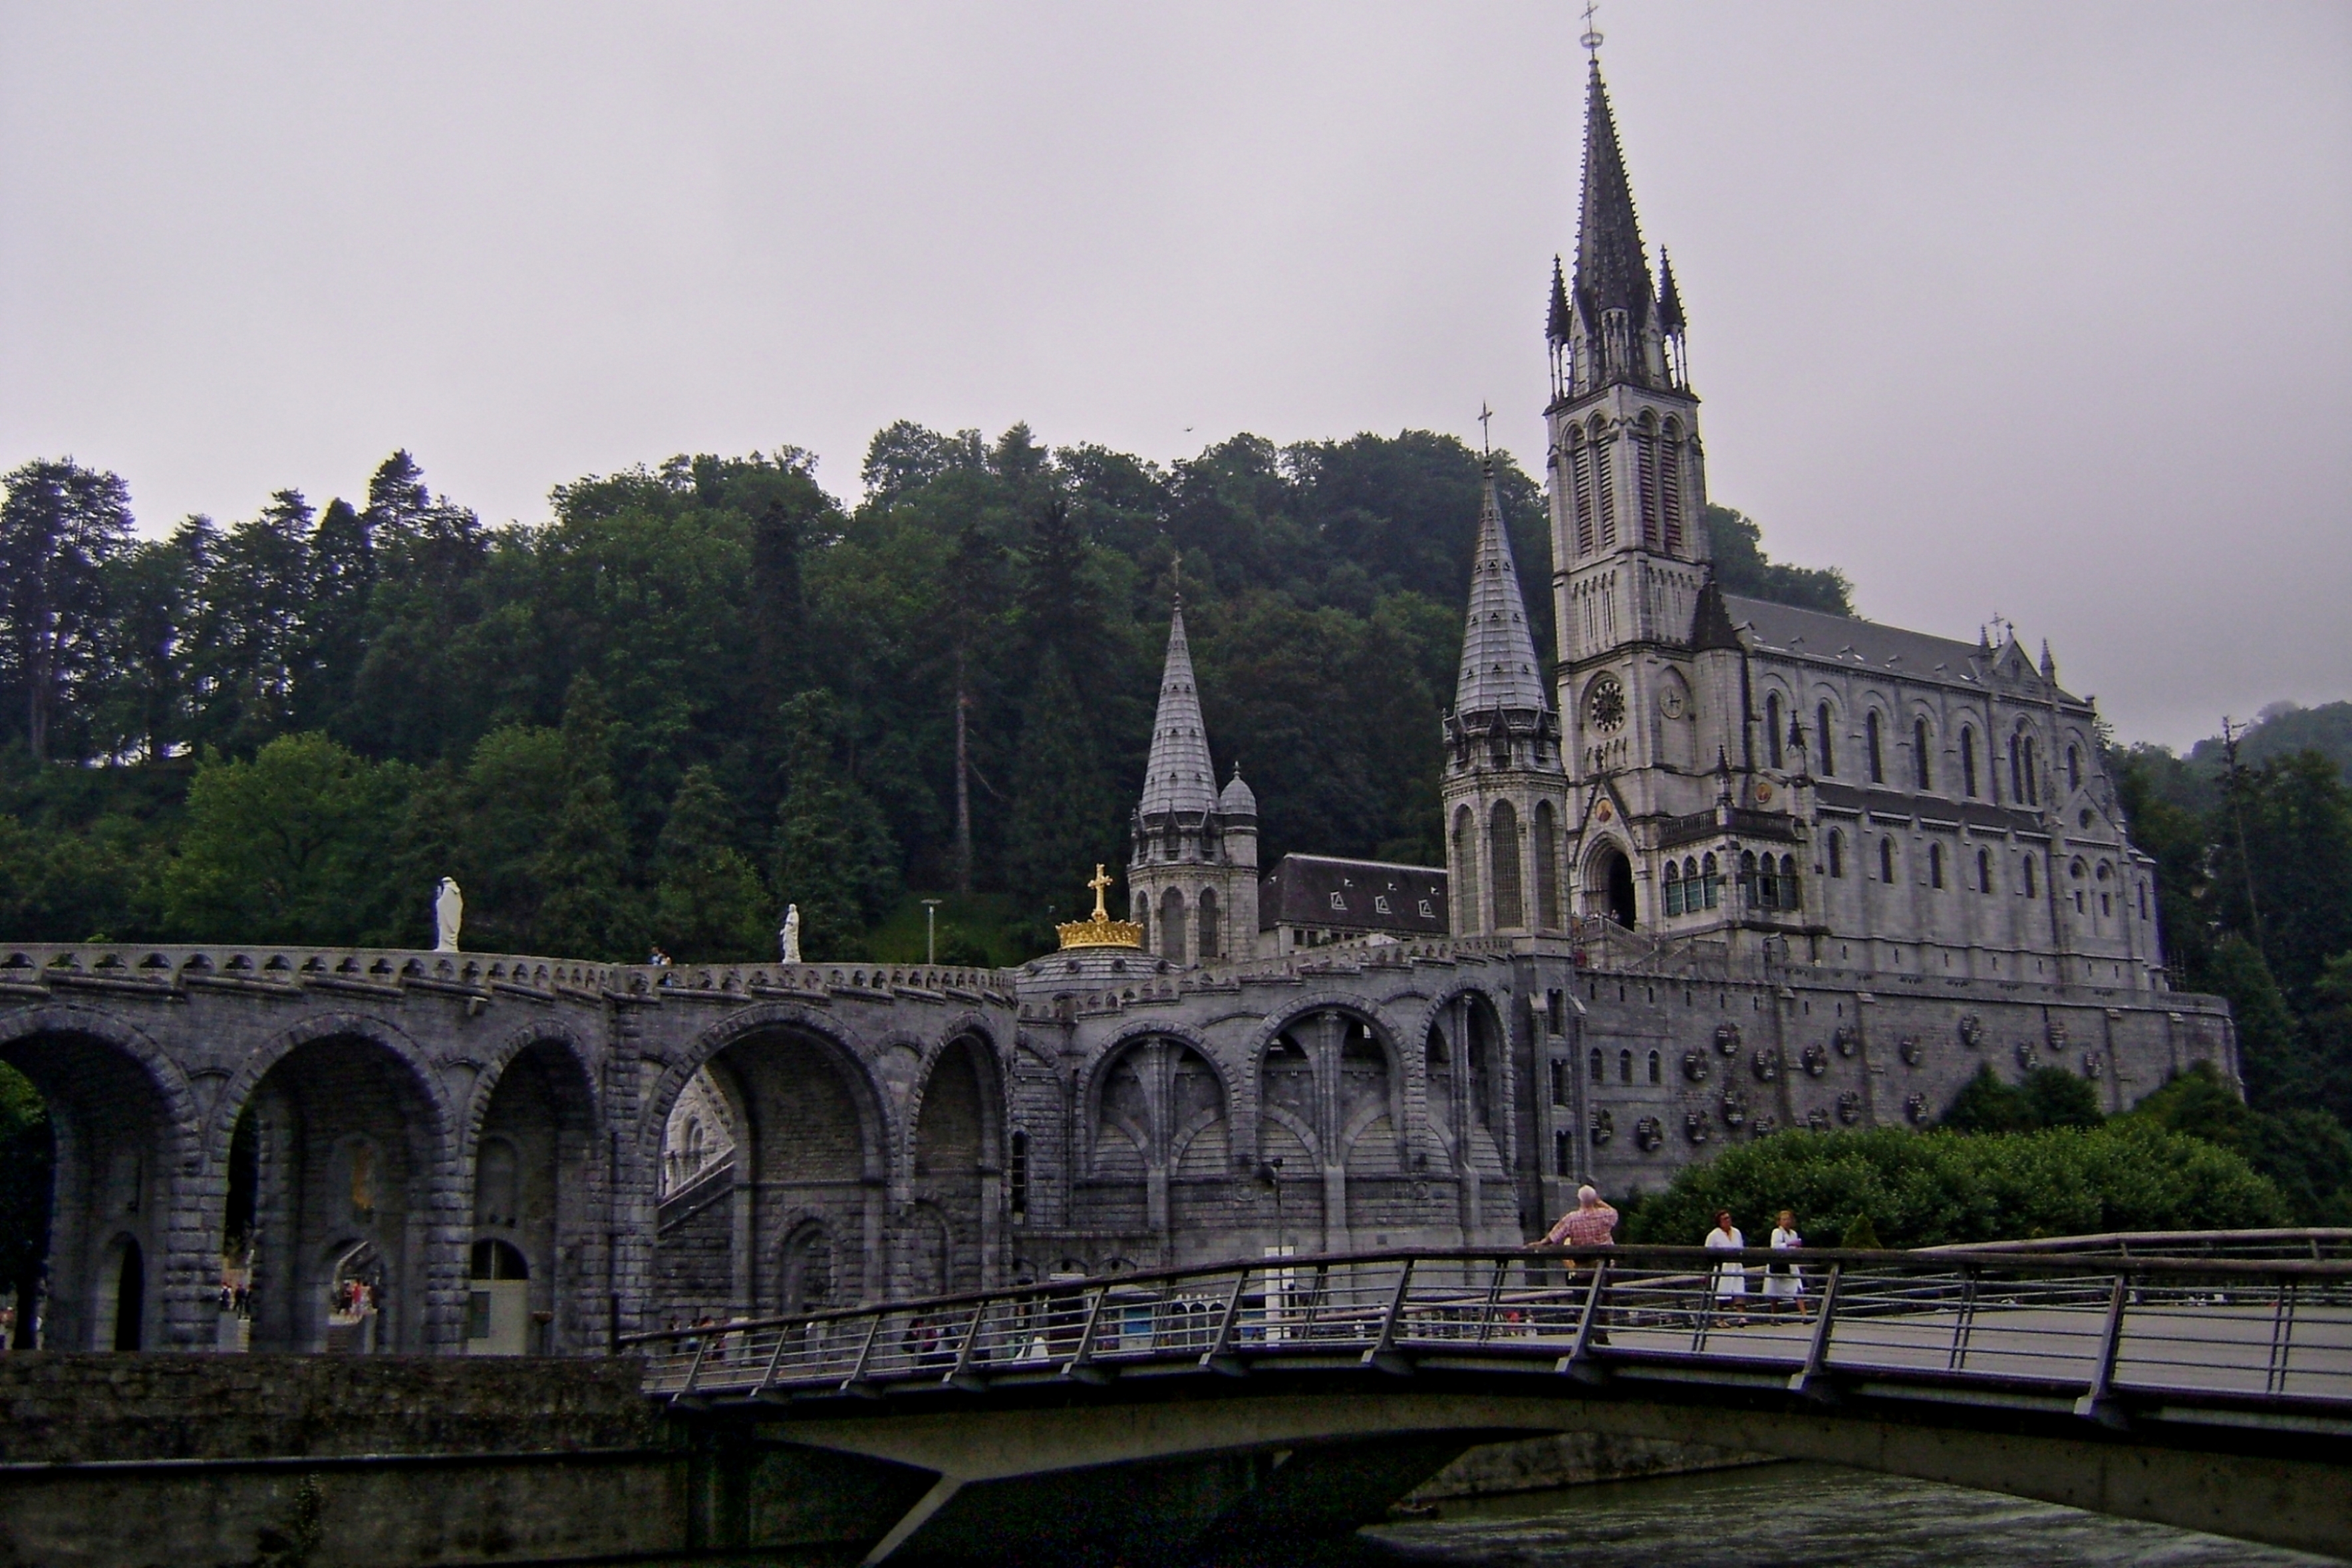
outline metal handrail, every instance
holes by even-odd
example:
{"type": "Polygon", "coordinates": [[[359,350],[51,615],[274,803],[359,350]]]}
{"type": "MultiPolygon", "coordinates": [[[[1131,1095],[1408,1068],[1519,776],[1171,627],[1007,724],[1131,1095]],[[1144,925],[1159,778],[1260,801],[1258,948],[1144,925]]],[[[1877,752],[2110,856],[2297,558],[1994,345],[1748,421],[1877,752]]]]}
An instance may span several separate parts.
{"type": "MultiPolygon", "coordinates": [[[[1240,1269],[1307,1273],[1341,1265],[1409,1261],[1481,1262],[1528,1260],[1584,1266],[1603,1256],[1619,1264],[1681,1264],[1693,1277],[1711,1276],[1720,1262],[1824,1267],[1832,1262],[1892,1269],[1934,1270],[1947,1275],[1990,1248],[1906,1250],[1806,1248],[1799,1253],[1753,1247],[1737,1250],[1647,1244],[1615,1248],[1405,1249],[1225,1261],[1171,1269],[1024,1283],[1009,1287],[903,1299],[810,1312],[749,1317],[624,1334],[617,1343],[633,1345],[793,1323],[863,1319],[881,1310],[934,1313],[983,1301],[1079,1297],[1098,1288],[1142,1288],[1190,1279],[1225,1279],[1240,1269]]],[[[2136,1274],[2269,1278],[2286,1276],[2352,1280],[2352,1259],[2133,1256],[2098,1270],[2102,1277],[2120,1266],[2136,1274]]],[[[2013,1271],[2068,1272],[2109,1261],[2104,1258],[2011,1252],[1982,1260],[2013,1271]]]]}
{"type": "Polygon", "coordinates": [[[772,1404],[1039,1383],[1105,1385],[1130,1373],[1245,1375],[1257,1368],[1433,1370],[1557,1375],[1600,1385],[1645,1370],[1684,1383],[1774,1384],[1808,1401],[1895,1397],[2017,1401],[2115,1427],[2150,1418],[2242,1424],[2275,1416],[2352,1437],[2352,1260],[1817,1249],[1628,1248],[1426,1249],[1265,1259],[898,1301],[629,1335],[651,1393],[699,1407],[728,1398],[772,1404]]]}

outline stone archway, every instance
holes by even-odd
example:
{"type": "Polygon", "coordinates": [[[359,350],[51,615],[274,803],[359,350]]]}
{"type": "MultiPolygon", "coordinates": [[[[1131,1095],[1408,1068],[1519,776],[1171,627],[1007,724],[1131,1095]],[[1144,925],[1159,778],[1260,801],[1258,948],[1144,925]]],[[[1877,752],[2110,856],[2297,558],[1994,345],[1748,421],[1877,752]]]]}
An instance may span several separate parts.
{"type": "Polygon", "coordinates": [[[920,1285],[919,1275],[942,1281],[941,1291],[979,1290],[993,1281],[1002,1176],[1001,1108],[995,1064],[983,1040],[965,1034],[951,1040],[932,1061],[912,1128],[908,1198],[925,1218],[908,1236],[909,1282],[920,1285]]]}
{"type": "Polygon", "coordinates": [[[194,1118],[184,1081],[141,1038],[68,1009],[17,1019],[15,1037],[0,1041],[0,1060],[28,1082],[47,1113],[50,1159],[46,1246],[25,1279],[0,1281],[15,1308],[13,1337],[19,1347],[91,1351],[156,1347],[205,1347],[217,1267],[194,1228],[173,1219],[195,1202],[180,1177],[189,1160],[194,1118]]]}
{"type": "Polygon", "coordinates": [[[447,1167],[440,1109],[422,1073],[405,1055],[383,1040],[352,1032],[326,1034],[294,1045],[263,1071],[237,1111],[232,1140],[231,1198],[223,1246],[235,1244],[240,1230],[249,1248],[249,1345],[257,1351],[421,1351],[456,1348],[465,1326],[454,1312],[427,1311],[436,1281],[454,1286],[464,1275],[465,1255],[443,1232],[442,1174],[447,1167]],[[366,1286],[366,1300],[353,1299],[354,1284],[366,1286]]]}
{"type": "Polygon", "coordinates": [[[1588,862],[1587,895],[1588,913],[1605,916],[1625,929],[1633,929],[1637,923],[1635,880],[1631,859],[1624,850],[1614,842],[1604,842],[1588,862]]]}
{"type": "MultiPolygon", "coordinates": [[[[523,1047],[508,1061],[483,1104],[472,1160],[471,1245],[477,1253],[486,1243],[510,1249],[524,1265],[522,1273],[499,1276],[499,1310],[526,1314],[525,1348],[551,1354],[585,1350],[601,1343],[605,1327],[591,1302],[590,1282],[604,1240],[595,1218],[604,1186],[593,1088],[587,1071],[566,1041],[543,1038],[523,1047]]],[[[515,1337],[503,1315],[494,1325],[497,1343],[510,1346],[515,1337]]],[[[471,1332],[485,1325],[469,1320],[467,1350],[483,1336],[471,1332]]]]}

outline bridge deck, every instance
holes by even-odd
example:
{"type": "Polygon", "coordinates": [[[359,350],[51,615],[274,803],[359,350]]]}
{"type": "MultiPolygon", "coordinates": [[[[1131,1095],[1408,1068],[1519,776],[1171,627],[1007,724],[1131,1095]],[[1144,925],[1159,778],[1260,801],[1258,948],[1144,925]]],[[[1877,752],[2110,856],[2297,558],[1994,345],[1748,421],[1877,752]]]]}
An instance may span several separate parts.
{"type": "Polygon", "coordinates": [[[1738,1277],[1691,1249],[1625,1249],[1601,1255],[1452,1252],[1301,1260],[1079,1282],[646,1336],[650,1390],[693,1401],[753,1398],[772,1402],[950,1385],[972,1391],[1062,1380],[1246,1373],[1255,1368],[1367,1365],[1402,1374],[1419,1367],[1706,1382],[1824,1394],[1836,1385],[1909,1397],[2075,1410],[2105,1420],[2128,1401],[2166,1419],[2274,1425],[2352,1436],[2352,1263],[1813,1253],[1796,1275],[1767,1275],[1769,1254],[1741,1254],[1738,1277]]]}

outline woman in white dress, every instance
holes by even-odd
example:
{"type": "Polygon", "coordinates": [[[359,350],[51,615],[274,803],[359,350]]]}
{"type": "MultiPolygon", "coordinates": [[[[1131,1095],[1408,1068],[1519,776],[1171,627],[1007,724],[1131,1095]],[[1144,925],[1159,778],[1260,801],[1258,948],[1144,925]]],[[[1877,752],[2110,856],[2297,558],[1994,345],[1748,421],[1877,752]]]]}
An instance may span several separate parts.
{"type": "MultiPolygon", "coordinates": [[[[1717,1265],[1714,1276],[1715,1306],[1718,1313],[1729,1314],[1737,1312],[1748,1291],[1744,1265],[1737,1260],[1727,1260],[1717,1265]]],[[[1719,1211],[1715,1218],[1715,1228],[1709,1232],[1703,1245],[1709,1250],[1738,1251],[1746,1247],[1743,1234],[1733,1223],[1729,1211],[1719,1211]]],[[[1734,1326],[1744,1325],[1744,1317],[1729,1316],[1727,1321],[1734,1326]]]]}
{"type": "MultiPolygon", "coordinates": [[[[1802,1273],[1793,1262],[1775,1262],[1768,1266],[1763,1291],[1770,1310],[1776,1314],[1792,1307],[1801,1317],[1805,1311],[1802,1273]]],[[[1801,1249],[1803,1244],[1791,1209],[1781,1209],[1768,1245],[1776,1252],[1801,1249]]]]}

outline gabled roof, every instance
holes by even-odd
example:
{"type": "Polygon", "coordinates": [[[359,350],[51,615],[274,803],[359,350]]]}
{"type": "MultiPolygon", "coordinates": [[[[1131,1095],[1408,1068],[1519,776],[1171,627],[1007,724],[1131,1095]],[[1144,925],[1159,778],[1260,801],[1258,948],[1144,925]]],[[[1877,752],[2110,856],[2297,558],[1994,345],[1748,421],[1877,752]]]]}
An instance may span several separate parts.
{"type": "MultiPolygon", "coordinates": [[[[2008,656],[2011,643],[1999,648],[1741,596],[1724,594],[1721,602],[1730,622],[1747,633],[1757,652],[1852,670],[1863,670],[1978,690],[1992,685],[2044,685],[2029,658],[2008,656]]],[[[2051,689],[2061,701],[2080,702],[2053,685],[2051,689]]]]}
{"type": "Polygon", "coordinates": [[[1180,603],[1173,609],[1160,697],[1139,810],[1146,817],[1172,811],[1202,815],[1214,810],[1217,793],[1180,603]]]}
{"type": "Polygon", "coordinates": [[[1490,464],[1484,489],[1454,707],[1456,714],[1549,710],[1549,706],[1528,619],[1507,528],[1500,516],[1498,494],[1490,464]]]}

